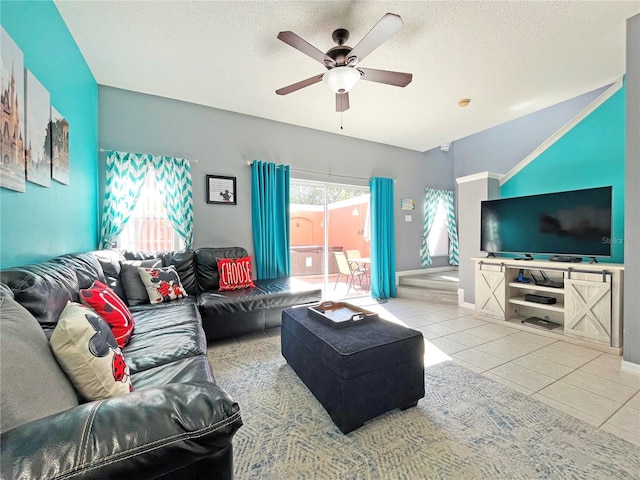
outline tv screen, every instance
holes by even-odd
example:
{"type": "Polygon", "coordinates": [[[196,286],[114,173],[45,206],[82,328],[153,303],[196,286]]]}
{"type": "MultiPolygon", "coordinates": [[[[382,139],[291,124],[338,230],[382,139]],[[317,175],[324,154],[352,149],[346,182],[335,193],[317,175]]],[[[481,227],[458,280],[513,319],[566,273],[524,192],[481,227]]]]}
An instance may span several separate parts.
{"type": "Polygon", "coordinates": [[[481,250],[490,253],[532,253],[556,255],[580,255],[598,257],[611,255],[610,245],[612,214],[612,186],[562,192],[483,201],[481,205],[481,250]]]}

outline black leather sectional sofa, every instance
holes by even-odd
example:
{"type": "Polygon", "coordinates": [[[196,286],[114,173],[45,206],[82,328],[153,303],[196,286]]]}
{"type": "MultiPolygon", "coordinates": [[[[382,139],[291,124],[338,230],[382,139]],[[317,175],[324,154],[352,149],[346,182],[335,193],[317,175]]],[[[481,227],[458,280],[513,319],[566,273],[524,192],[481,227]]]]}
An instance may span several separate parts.
{"type": "MultiPolygon", "coordinates": [[[[287,307],[320,301],[322,293],[320,288],[312,288],[296,285],[294,280],[289,277],[254,281],[255,287],[246,289],[218,292],[219,282],[217,258],[242,258],[248,255],[246,249],[239,247],[224,247],[220,248],[203,248],[178,252],[136,252],[113,249],[92,252],[100,261],[110,286],[119,294],[126,298],[120,283],[120,267],[124,261],[161,258],[164,266],[174,265],[190,300],[197,304],[202,317],[202,323],[206,336],[209,341],[263,330],[281,325],[281,313],[287,307]]],[[[131,309],[153,308],[156,306],[138,306],[131,309]]]]}
{"type": "Polygon", "coordinates": [[[233,478],[232,437],[242,424],[239,405],[215,382],[214,370],[207,357],[207,341],[280,325],[280,311],[288,306],[320,300],[320,290],[295,290],[289,279],[257,281],[255,288],[218,293],[216,258],[246,257],[245,249],[233,247],[155,253],[127,252],[115,249],[60,256],[41,263],[0,271],[0,328],[2,381],[0,479],[107,479],[111,478],[168,479],[233,478]],[[135,322],[134,334],[122,351],[130,370],[134,392],[90,403],[63,393],[72,390],[51,352],[47,342],[68,300],[79,302],[79,292],[98,280],[121,292],[120,276],[122,261],[160,257],[163,266],[174,265],[189,297],[157,305],[130,306],[135,322]]]}

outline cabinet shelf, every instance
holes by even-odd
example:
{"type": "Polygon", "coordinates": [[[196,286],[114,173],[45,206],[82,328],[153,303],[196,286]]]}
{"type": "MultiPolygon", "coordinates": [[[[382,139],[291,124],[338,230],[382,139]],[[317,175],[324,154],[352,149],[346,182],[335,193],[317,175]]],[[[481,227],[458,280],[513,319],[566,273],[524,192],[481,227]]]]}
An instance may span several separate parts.
{"type": "Polygon", "coordinates": [[[526,301],[524,297],[514,297],[509,299],[508,298],[508,302],[514,304],[521,305],[533,308],[555,312],[564,313],[564,302],[558,302],[554,304],[543,304],[534,302],[526,301]]]}
{"type": "Polygon", "coordinates": [[[559,288],[540,286],[533,283],[510,282],[508,285],[511,287],[516,288],[542,292],[552,293],[564,295],[564,288],[559,288]]]}
{"type": "Polygon", "coordinates": [[[523,324],[524,317],[513,317],[506,320],[508,323],[520,326],[520,327],[529,328],[535,329],[536,332],[541,334],[550,333],[554,335],[563,335],[564,326],[561,324],[557,324],[551,329],[540,327],[535,326],[531,324],[523,324]]]}

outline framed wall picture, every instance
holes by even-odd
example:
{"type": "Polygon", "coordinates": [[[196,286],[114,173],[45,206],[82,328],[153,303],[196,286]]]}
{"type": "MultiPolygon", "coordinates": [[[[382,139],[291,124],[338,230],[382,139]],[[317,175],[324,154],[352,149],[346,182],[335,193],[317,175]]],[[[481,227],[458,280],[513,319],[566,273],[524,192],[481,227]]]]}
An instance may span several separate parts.
{"type": "Polygon", "coordinates": [[[50,99],[49,93],[31,71],[25,69],[26,97],[26,153],[26,180],[48,188],[51,184],[51,138],[49,130],[51,118],[50,99]]]}
{"type": "Polygon", "coordinates": [[[51,151],[52,173],[52,178],[62,184],[69,185],[69,122],[51,105],[51,122],[49,130],[51,137],[51,151]]]}
{"type": "Polygon", "coordinates": [[[415,210],[415,201],[416,200],[403,198],[402,200],[401,198],[401,210],[415,210]]]}
{"type": "Polygon", "coordinates": [[[24,73],[24,59],[22,51],[4,29],[0,27],[0,95],[3,104],[0,113],[2,127],[0,131],[0,187],[20,192],[25,192],[25,113],[24,102],[25,96],[24,73]]]}
{"type": "Polygon", "coordinates": [[[206,200],[208,204],[217,204],[236,205],[236,177],[213,175],[206,175],[206,200]]]}

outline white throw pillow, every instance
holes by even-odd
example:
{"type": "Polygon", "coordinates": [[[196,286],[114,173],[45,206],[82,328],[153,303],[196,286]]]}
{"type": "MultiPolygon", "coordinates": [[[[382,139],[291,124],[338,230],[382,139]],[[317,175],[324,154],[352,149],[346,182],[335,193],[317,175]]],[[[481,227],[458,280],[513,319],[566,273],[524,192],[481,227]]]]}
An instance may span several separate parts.
{"type": "Polygon", "coordinates": [[[140,277],[147,290],[149,298],[151,304],[155,304],[177,299],[187,297],[187,294],[181,283],[179,276],[174,266],[153,268],[138,267],[140,277]]]}
{"type": "Polygon", "coordinates": [[[108,324],[92,310],[78,303],[68,302],[50,338],[50,343],[57,360],[75,387],[86,400],[98,400],[127,393],[133,390],[127,365],[108,324]]]}

